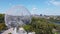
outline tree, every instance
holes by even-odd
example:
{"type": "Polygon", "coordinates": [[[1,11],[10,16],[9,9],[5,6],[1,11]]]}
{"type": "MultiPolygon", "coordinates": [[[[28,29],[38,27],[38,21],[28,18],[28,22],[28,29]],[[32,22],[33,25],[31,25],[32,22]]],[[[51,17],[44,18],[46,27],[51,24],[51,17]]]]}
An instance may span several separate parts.
{"type": "Polygon", "coordinates": [[[42,18],[32,18],[32,20],[30,24],[26,26],[24,26],[26,31],[33,31],[37,33],[35,34],[53,34],[52,30],[54,25],[53,24],[49,24],[46,19],[42,18]],[[52,26],[51,27],[51,25],[52,25],[52,26]]]}
{"type": "Polygon", "coordinates": [[[7,29],[6,28],[6,27],[5,23],[0,23],[0,31],[7,29]]]}
{"type": "Polygon", "coordinates": [[[0,23],[4,23],[4,14],[0,14],[0,23]]]}

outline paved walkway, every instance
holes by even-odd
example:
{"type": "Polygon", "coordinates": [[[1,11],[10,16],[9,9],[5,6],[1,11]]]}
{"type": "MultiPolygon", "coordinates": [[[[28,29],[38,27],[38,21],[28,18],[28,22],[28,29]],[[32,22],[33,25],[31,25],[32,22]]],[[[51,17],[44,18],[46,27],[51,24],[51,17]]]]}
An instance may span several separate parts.
{"type": "Polygon", "coordinates": [[[11,28],[9,29],[2,33],[2,34],[6,34],[11,33],[13,32],[13,28],[11,28]]]}

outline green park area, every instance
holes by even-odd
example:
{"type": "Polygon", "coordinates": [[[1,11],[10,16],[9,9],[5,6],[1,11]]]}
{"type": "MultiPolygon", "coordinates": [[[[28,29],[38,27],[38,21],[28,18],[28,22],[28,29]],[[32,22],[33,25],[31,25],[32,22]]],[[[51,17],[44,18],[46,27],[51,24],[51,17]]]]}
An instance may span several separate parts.
{"type": "MultiPolygon", "coordinates": [[[[48,19],[35,17],[32,17],[31,23],[22,27],[28,32],[36,32],[36,34],[58,34],[60,30],[60,25],[59,25],[53,22],[55,22],[60,21],[60,20],[57,20],[52,18],[48,19]]],[[[0,14],[0,32],[6,30],[7,30],[7,26],[5,25],[4,18],[4,14],[0,14]]]]}

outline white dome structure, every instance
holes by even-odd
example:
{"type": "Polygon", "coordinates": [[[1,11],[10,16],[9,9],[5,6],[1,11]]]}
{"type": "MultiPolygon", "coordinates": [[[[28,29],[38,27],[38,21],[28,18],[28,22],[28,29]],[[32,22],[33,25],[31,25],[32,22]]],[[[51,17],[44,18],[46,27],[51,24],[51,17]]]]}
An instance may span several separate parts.
{"type": "Polygon", "coordinates": [[[23,6],[17,5],[19,6],[14,6],[7,10],[5,14],[5,24],[9,27],[16,27],[25,25],[30,23],[31,21],[31,13],[23,6]]]}
{"type": "Polygon", "coordinates": [[[16,16],[21,16],[24,15],[22,16],[31,15],[31,13],[27,10],[28,9],[23,6],[17,5],[18,6],[14,6],[7,10],[5,14],[16,16]]]}

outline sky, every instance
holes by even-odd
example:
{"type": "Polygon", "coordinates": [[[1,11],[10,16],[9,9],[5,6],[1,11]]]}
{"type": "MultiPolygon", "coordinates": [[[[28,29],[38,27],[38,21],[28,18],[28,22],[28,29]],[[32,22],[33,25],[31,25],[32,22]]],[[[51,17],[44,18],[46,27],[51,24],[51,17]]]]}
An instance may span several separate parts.
{"type": "Polygon", "coordinates": [[[27,8],[31,13],[32,14],[37,14],[50,15],[60,15],[60,0],[0,0],[0,13],[5,13],[8,9],[12,7],[12,6],[21,5],[27,8]]]}

